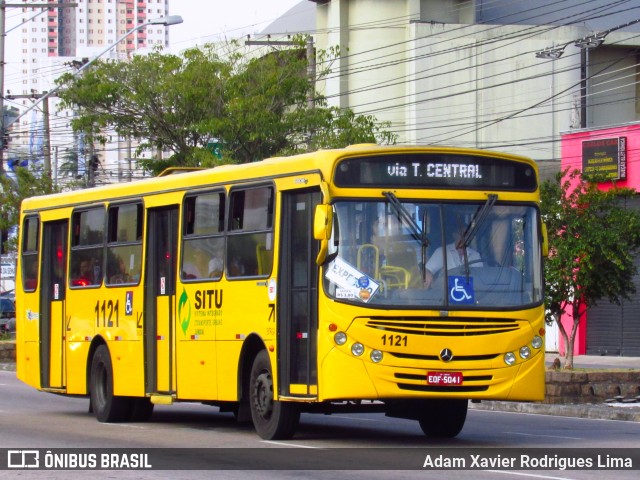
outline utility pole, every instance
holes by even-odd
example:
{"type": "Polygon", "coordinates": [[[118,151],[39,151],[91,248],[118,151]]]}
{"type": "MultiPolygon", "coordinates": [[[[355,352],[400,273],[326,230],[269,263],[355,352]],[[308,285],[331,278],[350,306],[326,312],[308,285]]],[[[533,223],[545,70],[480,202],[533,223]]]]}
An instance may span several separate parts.
{"type": "Polygon", "coordinates": [[[43,128],[44,132],[43,145],[44,167],[45,174],[51,176],[51,148],[50,133],[49,110],[49,104],[48,99],[51,95],[46,91],[40,94],[33,92],[31,94],[19,95],[9,94],[6,98],[11,100],[16,99],[23,99],[27,98],[36,100],[43,99],[43,128]]]}

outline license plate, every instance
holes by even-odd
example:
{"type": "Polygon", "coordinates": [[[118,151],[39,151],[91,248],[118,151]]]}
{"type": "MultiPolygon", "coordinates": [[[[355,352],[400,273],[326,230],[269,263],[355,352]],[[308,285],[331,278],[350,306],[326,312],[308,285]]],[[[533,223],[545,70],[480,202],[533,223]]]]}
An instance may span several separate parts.
{"type": "Polygon", "coordinates": [[[430,385],[461,385],[463,382],[463,376],[462,372],[428,372],[427,377],[427,383],[430,385]]]}

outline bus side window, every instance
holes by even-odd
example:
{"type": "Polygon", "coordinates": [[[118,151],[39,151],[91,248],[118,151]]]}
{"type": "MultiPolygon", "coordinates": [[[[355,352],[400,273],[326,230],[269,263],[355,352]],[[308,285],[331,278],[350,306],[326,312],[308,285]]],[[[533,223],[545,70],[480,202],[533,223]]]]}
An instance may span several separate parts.
{"type": "Polygon", "coordinates": [[[104,268],[105,212],[103,207],[75,211],[72,216],[72,226],[71,267],[71,287],[77,287],[96,286],[102,283],[104,268]]]}
{"type": "Polygon", "coordinates": [[[107,263],[106,285],[135,284],[139,282],[141,273],[143,210],[142,203],[111,205],[108,214],[107,263]]]}
{"type": "Polygon", "coordinates": [[[23,232],[23,239],[21,247],[22,265],[22,271],[23,287],[25,291],[32,291],[37,288],[38,276],[39,224],[38,217],[29,217],[24,219],[23,232]]]}
{"type": "Polygon", "coordinates": [[[273,188],[269,186],[243,189],[235,189],[231,191],[230,200],[230,212],[229,231],[226,256],[227,260],[227,272],[229,277],[269,276],[271,272],[273,261],[273,240],[272,223],[274,203],[274,197],[273,188]]]}
{"type": "Polygon", "coordinates": [[[224,269],[224,224],[225,196],[224,192],[213,192],[187,196],[184,202],[182,257],[180,270],[182,280],[220,279],[224,269]]]}

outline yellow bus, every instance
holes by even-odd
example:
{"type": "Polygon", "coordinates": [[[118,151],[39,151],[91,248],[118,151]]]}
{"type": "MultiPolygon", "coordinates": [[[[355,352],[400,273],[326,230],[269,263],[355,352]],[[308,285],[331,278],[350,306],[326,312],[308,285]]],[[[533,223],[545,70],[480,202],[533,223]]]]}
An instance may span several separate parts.
{"type": "Polygon", "coordinates": [[[526,401],[544,398],[544,328],[542,260],[546,249],[546,232],[540,218],[538,174],[534,161],[502,153],[452,148],[356,145],[347,148],[163,176],[151,179],[27,199],[22,203],[17,273],[17,377],[44,392],[89,397],[90,409],[100,422],[146,421],[156,405],[185,401],[205,403],[233,413],[239,421],[251,421],[263,439],[289,438],[295,434],[301,412],[378,411],[392,417],[416,419],[426,436],[455,437],[464,426],[469,401],[488,399],[526,401]]]}

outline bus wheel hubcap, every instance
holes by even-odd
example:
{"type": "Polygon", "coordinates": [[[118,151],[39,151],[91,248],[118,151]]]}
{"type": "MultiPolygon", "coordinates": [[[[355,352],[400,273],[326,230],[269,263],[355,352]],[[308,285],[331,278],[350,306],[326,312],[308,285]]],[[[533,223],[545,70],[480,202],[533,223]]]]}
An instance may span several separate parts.
{"type": "Polygon", "coordinates": [[[257,414],[264,418],[268,418],[271,414],[273,407],[272,385],[271,376],[267,373],[263,373],[257,377],[256,381],[254,402],[257,414]]]}

